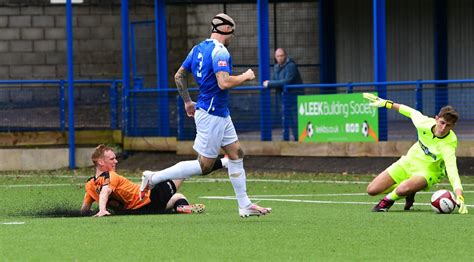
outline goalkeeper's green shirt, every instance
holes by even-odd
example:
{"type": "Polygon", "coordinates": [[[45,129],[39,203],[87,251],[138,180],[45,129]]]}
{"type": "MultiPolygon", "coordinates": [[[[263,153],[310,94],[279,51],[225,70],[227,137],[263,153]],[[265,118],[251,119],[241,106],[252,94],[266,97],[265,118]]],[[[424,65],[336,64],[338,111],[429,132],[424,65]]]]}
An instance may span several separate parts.
{"type": "Polygon", "coordinates": [[[436,124],[436,120],[426,116],[414,109],[404,105],[401,105],[399,112],[405,116],[410,117],[417,130],[418,140],[409,150],[406,156],[410,161],[410,164],[415,165],[421,168],[426,168],[428,172],[442,172],[447,175],[454,190],[463,188],[462,187],[457,167],[456,159],[457,137],[452,129],[446,136],[439,138],[433,134],[432,129],[436,124]]]}

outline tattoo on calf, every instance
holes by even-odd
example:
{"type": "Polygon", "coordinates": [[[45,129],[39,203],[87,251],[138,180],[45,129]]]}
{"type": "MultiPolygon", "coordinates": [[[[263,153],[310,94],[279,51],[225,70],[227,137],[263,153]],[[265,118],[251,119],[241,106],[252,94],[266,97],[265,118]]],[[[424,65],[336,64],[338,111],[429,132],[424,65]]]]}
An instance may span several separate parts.
{"type": "Polygon", "coordinates": [[[240,147],[238,150],[238,157],[241,159],[243,159],[244,155],[244,153],[242,149],[240,147]]]}

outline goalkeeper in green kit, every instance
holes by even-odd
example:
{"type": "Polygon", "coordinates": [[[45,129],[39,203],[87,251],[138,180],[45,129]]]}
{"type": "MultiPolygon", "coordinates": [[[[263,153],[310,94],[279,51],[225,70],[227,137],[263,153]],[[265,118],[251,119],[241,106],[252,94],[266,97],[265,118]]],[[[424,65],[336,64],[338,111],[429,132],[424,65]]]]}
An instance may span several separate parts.
{"type": "Polygon", "coordinates": [[[424,115],[420,112],[410,107],[380,98],[370,93],[364,93],[363,96],[371,102],[370,105],[376,107],[383,107],[397,111],[403,115],[410,118],[417,130],[418,141],[412,145],[408,152],[376,177],[367,187],[367,194],[374,196],[383,193],[388,193],[372,210],[376,212],[386,212],[398,200],[402,198],[406,199],[404,210],[410,210],[413,205],[416,192],[423,190],[427,190],[447,175],[455,193],[459,214],[467,214],[468,210],[464,202],[463,190],[458,172],[455,153],[457,145],[457,138],[452,129],[457,121],[459,116],[456,110],[450,106],[443,107],[435,118],[431,118],[424,115]]]}

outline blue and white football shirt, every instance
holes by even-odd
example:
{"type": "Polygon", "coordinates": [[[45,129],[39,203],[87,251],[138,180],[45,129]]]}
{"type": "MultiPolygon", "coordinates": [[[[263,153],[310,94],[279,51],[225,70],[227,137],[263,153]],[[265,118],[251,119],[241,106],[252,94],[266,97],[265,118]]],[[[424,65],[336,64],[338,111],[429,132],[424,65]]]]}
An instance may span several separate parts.
{"type": "Polygon", "coordinates": [[[203,109],[212,115],[223,117],[227,117],[229,114],[228,103],[228,91],[220,89],[215,74],[220,71],[224,71],[230,74],[232,73],[232,59],[226,47],[215,39],[208,39],[195,46],[194,46],[181,66],[193,74],[195,80],[199,86],[200,94],[196,105],[196,109],[203,109]]]}

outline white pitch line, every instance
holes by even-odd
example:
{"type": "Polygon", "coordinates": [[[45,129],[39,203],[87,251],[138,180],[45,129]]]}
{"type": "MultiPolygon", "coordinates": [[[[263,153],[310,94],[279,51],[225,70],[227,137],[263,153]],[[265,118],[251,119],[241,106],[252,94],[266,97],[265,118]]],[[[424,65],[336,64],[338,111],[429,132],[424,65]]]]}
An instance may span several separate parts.
{"type": "MultiPolygon", "coordinates": [[[[248,182],[273,183],[307,183],[330,184],[369,184],[369,181],[351,181],[329,180],[306,180],[276,179],[247,179],[248,182]]],[[[230,182],[228,178],[191,178],[184,181],[187,183],[206,183],[223,182],[227,183],[230,182]]],[[[0,177],[37,177],[74,178],[82,178],[86,179],[90,176],[70,176],[66,175],[52,176],[47,176],[23,175],[20,176],[16,175],[0,175],[0,177]]],[[[128,177],[128,179],[134,182],[140,182],[139,177],[128,177]]],[[[440,183],[436,185],[443,186],[450,186],[450,183],[440,183]]],[[[474,186],[474,184],[463,184],[463,186],[474,186]]],[[[7,185],[0,185],[0,186],[9,186],[7,185]]]]}
{"type": "MultiPolygon", "coordinates": [[[[258,201],[262,201],[285,202],[305,203],[328,204],[341,204],[364,205],[373,205],[379,203],[377,202],[367,202],[345,201],[340,201],[318,200],[311,200],[291,199],[287,199],[265,198],[260,198],[250,197],[251,200],[258,201]]],[[[201,197],[198,197],[203,199],[220,200],[236,200],[236,198],[235,197],[227,196],[205,196],[201,197]]],[[[416,203],[413,205],[422,206],[430,206],[430,204],[428,203],[416,203]]],[[[403,203],[397,202],[399,203],[395,203],[395,205],[404,205],[404,203],[403,203]]],[[[474,205],[465,205],[468,207],[474,207],[474,205]]]]}
{"type": "MultiPolygon", "coordinates": [[[[288,180],[266,179],[247,179],[247,182],[256,182],[279,183],[310,183],[333,184],[368,184],[368,182],[352,181],[329,181],[307,180],[288,180]]],[[[85,183],[67,184],[30,184],[20,185],[16,184],[4,185],[0,185],[0,187],[45,187],[52,186],[50,187],[61,186],[82,185],[86,184],[85,183]]],[[[185,181],[185,183],[208,183],[223,182],[228,183],[230,182],[228,178],[199,178],[197,179],[190,179],[185,181]]],[[[132,182],[138,182],[137,180],[131,179],[132,182]]]]}
{"type": "MultiPolygon", "coordinates": [[[[368,184],[371,182],[365,181],[350,181],[328,180],[300,180],[278,179],[247,179],[246,182],[280,183],[307,183],[330,184],[368,184]]],[[[192,178],[184,181],[187,183],[204,183],[225,182],[230,182],[228,178],[192,178]]],[[[435,186],[452,186],[448,183],[440,183],[435,186]]],[[[465,187],[474,186],[474,184],[461,184],[465,187]]],[[[469,192],[468,190],[463,192],[469,192]]]]}
{"type": "MultiPolygon", "coordinates": [[[[252,182],[275,183],[307,183],[330,184],[367,184],[370,182],[362,181],[350,181],[328,180],[300,180],[278,179],[247,179],[247,182],[252,182]]],[[[0,185],[0,188],[27,187],[47,187],[81,185],[85,185],[85,181],[84,183],[64,184],[65,183],[57,184],[23,184],[25,185],[12,184],[0,185]]],[[[228,183],[230,182],[228,178],[192,178],[185,181],[185,183],[210,183],[221,182],[228,183]]],[[[451,186],[447,183],[435,184],[438,186],[451,186]]],[[[140,182],[135,178],[128,178],[133,182],[140,182]]],[[[464,187],[469,186],[474,186],[474,184],[463,184],[464,187]]],[[[464,192],[469,192],[468,190],[464,192]]]]}
{"type": "Polygon", "coordinates": [[[30,177],[37,178],[77,178],[86,179],[92,176],[69,175],[27,175],[21,174],[23,175],[10,175],[6,174],[8,175],[0,175],[0,178],[4,177],[23,178],[32,178],[30,177]]]}
{"type": "MultiPolygon", "coordinates": [[[[324,194],[290,194],[270,195],[252,195],[252,197],[299,197],[328,196],[368,196],[368,194],[366,193],[328,193],[324,194]]],[[[426,192],[424,191],[422,192],[417,192],[417,194],[432,194],[436,191],[430,191],[426,192]]],[[[463,191],[463,193],[474,193],[474,191],[463,191]]]]}
{"type": "Polygon", "coordinates": [[[367,196],[367,193],[344,193],[338,194],[334,193],[332,194],[297,194],[279,195],[252,195],[252,197],[306,197],[325,196],[367,196]]]}
{"type": "MultiPolygon", "coordinates": [[[[288,199],[266,198],[260,198],[250,197],[251,200],[258,201],[267,201],[282,202],[286,202],[307,203],[311,203],[332,204],[353,204],[366,205],[370,205],[377,204],[377,202],[365,202],[343,201],[339,201],[317,200],[312,200],[292,199],[288,199]]],[[[236,200],[236,198],[231,196],[205,196],[201,197],[198,197],[203,199],[222,200],[236,200]]]]}
{"type": "Polygon", "coordinates": [[[15,221],[13,222],[4,222],[0,224],[7,225],[20,225],[25,224],[25,222],[15,221]]]}
{"type": "Polygon", "coordinates": [[[75,184],[24,184],[4,185],[0,185],[1,188],[15,188],[32,187],[50,187],[69,186],[77,186],[84,185],[84,183],[79,183],[75,184]]]}
{"type": "MultiPolygon", "coordinates": [[[[301,180],[279,179],[247,179],[247,182],[258,182],[281,183],[311,183],[334,184],[369,184],[371,181],[351,181],[329,180],[301,180]]],[[[230,182],[228,178],[192,178],[185,181],[185,183],[201,183],[222,182],[230,182]]],[[[450,186],[450,183],[440,183],[435,185],[444,186],[450,186]]],[[[474,186],[474,184],[461,184],[464,186],[474,186]]]]}
{"type": "MultiPolygon", "coordinates": [[[[301,180],[279,179],[248,179],[245,181],[250,182],[257,182],[278,183],[323,183],[344,184],[367,184],[370,182],[360,181],[348,181],[326,180],[301,180]]],[[[187,183],[191,182],[198,183],[222,182],[230,182],[228,178],[196,178],[188,180],[184,181],[187,183]]]]}
{"type": "MultiPolygon", "coordinates": [[[[248,182],[278,183],[310,183],[333,184],[369,184],[371,181],[351,181],[329,180],[308,180],[274,179],[247,179],[248,182]]],[[[27,178],[32,178],[30,177],[39,178],[68,178],[87,179],[91,176],[69,175],[0,175],[0,180],[2,177],[27,178]]],[[[194,177],[184,181],[187,183],[201,183],[224,182],[230,182],[228,178],[216,178],[194,177]]],[[[134,182],[140,182],[140,177],[126,177],[130,180],[134,182]]],[[[467,183],[465,184],[461,184],[465,187],[474,186],[474,183],[467,183]]],[[[438,186],[450,186],[450,183],[439,183],[438,186]]],[[[5,186],[9,186],[7,185],[0,185],[0,187],[5,186]]]]}

